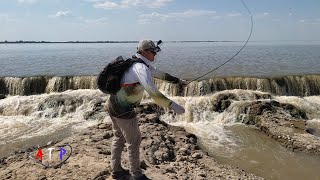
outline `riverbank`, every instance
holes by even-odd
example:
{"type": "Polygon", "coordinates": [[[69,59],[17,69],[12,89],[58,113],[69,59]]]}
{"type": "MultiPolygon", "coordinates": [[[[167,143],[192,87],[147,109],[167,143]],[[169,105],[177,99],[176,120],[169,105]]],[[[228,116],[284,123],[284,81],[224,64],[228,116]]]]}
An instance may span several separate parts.
{"type": "MultiPolygon", "coordinates": [[[[199,148],[197,144],[197,136],[186,132],[183,128],[171,126],[160,120],[156,113],[155,106],[149,105],[144,105],[139,108],[140,127],[142,135],[141,154],[142,166],[146,175],[150,178],[155,180],[172,179],[263,179],[252,174],[246,172],[236,167],[220,164],[213,158],[199,148]]],[[[29,155],[35,156],[37,152],[37,148],[31,148],[27,150],[17,152],[0,160],[0,179],[97,179],[105,179],[110,176],[110,147],[112,135],[112,129],[110,124],[106,123],[101,123],[94,126],[90,127],[59,142],[50,144],[50,146],[56,146],[64,144],[68,144],[73,148],[73,152],[70,158],[60,168],[45,168],[30,158],[29,155]]],[[[128,167],[128,159],[125,151],[123,163],[124,167],[128,167]]],[[[46,149],[43,156],[48,154],[46,149]]]]}

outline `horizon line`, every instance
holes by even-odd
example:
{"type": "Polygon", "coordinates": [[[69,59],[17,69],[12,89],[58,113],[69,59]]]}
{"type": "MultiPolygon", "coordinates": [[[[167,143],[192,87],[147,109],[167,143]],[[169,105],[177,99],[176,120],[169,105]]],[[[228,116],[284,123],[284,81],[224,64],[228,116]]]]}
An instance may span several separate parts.
{"type": "MultiPolygon", "coordinates": [[[[32,41],[26,40],[28,41],[23,40],[15,41],[10,41],[4,40],[6,41],[0,41],[0,44],[10,44],[29,43],[138,43],[139,41],[134,40],[112,41],[108,40],[88,41],[82,41],[78,40],[74,41],[42,41],[44,40],[38,41],[32,41]]],[[[234,40],[171,40],[166,42],[173,43],[177,43],[183,42],[181,43],[188,42],[245,42],[243,39],[242,41],[236,40],[238,41],[234,40]]],[[[303,41],[306,42],[311,42],[320,41],[320,40],[255,40],[251,41],[248,42],[252,42],[294,42],[299,42],[303,41]]]]}
{"type": "MultiPolygon", "coordinates": [[[[6,41],[0,41],[0,43],[138,43],[139,41],[124,40],[122,41],[108,41],[110,40],[104,41],[99,40],[97,41],[82,41],[78,40],[74,41],[42,41],[26,41],[22,40],[16,41],[10,41],[4,40],[6,41]]],[[[224,40],[189,40],[185,40],[181,41],[177,40],[172,40],[174,41],[165,41],[168,42],[242,42],[244,41],[224,40]]]]}

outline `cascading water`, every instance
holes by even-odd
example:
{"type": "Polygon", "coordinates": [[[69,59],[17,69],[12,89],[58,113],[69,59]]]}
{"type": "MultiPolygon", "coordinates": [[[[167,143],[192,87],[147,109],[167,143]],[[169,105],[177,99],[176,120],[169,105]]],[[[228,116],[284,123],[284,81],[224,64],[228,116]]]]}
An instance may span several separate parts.
{"type": "MultiPolygon", "coordinates": [[[[187,87],[182,88],[177,85],[168,83],[158,79],[154,79],[155,83],[160,90],[171,96],[201,96],[225,90],[237,89],[254,90],[271,93],[275,95],[300,96],[305,96],[320,95],[320,75],[306,75],[302,76],[287,76],[275,78],[252,78],[240,77],[214,78],[190,83],[187,87]]],[[[29,95],[56,92],[62,92],[69,89],[73,90],[80,89],[96,89],[96,76],[86,76],[64,77],[44,77],[34,77],[18,78],[10,77],[0,78],[0,94],[19,95],[29,95]]]]}

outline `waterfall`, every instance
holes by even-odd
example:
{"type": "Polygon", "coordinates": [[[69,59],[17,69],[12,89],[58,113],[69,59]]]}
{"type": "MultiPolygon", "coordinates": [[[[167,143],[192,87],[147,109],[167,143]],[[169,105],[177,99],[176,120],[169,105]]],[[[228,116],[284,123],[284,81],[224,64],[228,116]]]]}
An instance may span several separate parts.
{"type": "Polygon", "coordinates": [[[287,76],[275,78],[253,78],[239,77],[217,78],[213,78],[205,80],[198,82],[191,82],[188,86],[184,88],[183,96],[199,96],[213,93],[218,92],[224,90],[241,89],[248,90],[256,90],[270,93],[276,95],[299,96],[305,96],[320,95],[320,75],[307,75],[303,76],[287,76]]]}
{"type": "Polygon", "coordinates": [[[23,78],[11,77],[0,78],[0,94],[13,95],[32,95],[45,93],[58,92],[62,92],[70,89],[74,90],[81,89],[96,89],[96,76],[61,77],[52,77],[40,76],[38,77],[27,77],[23,78]]]}
{"type": "MultiPolygon", "coordinates": [[[[302,76],[288,76],[273,78],[234,77],[218,78],[211,78],[190,83],[189,85],[183,88],[176,84],[172,84],[158,79],[154,79],[154,82],[159,89],[161,91],[170,96],[200,96],[214,93],[219,91],[237,89],[260,91],[270,93],[274,95],[299,96],[305,96],[320,95],[320,75],[306,75],[302,76]]],[[[23,78],[17,77],[8,77],[0,78],[0,94],[9,95],[30,95],[55,92],[62,92],[70,89],[74,90],[79,89],[96,89],[96,76],[86,76],[64,77],[54,77],[40,76],[38,77],[27,77],[23,78]]]]}

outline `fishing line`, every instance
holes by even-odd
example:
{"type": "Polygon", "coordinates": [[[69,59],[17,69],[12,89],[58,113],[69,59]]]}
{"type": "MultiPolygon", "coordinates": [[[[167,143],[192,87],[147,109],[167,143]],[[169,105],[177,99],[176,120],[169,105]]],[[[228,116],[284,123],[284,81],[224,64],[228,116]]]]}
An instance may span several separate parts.
{"type": "Polygon", "coordinates": [[[209,74],[218,69],[230,61],[240,53],[248,43],[251,37],[253,29],[253,18],[252,14],[250,10],[246,4],[243,0],[241,0],[241,1],[246,8],[250,16],[251,22],[251,26],[250,33],[245,43],[240,49],[240,50],[235,53],[232,57],[217,67],[206,73],[192,80],[185,84],[186,85],[190,84],[190,83],[203,77],[209,74]]]}

